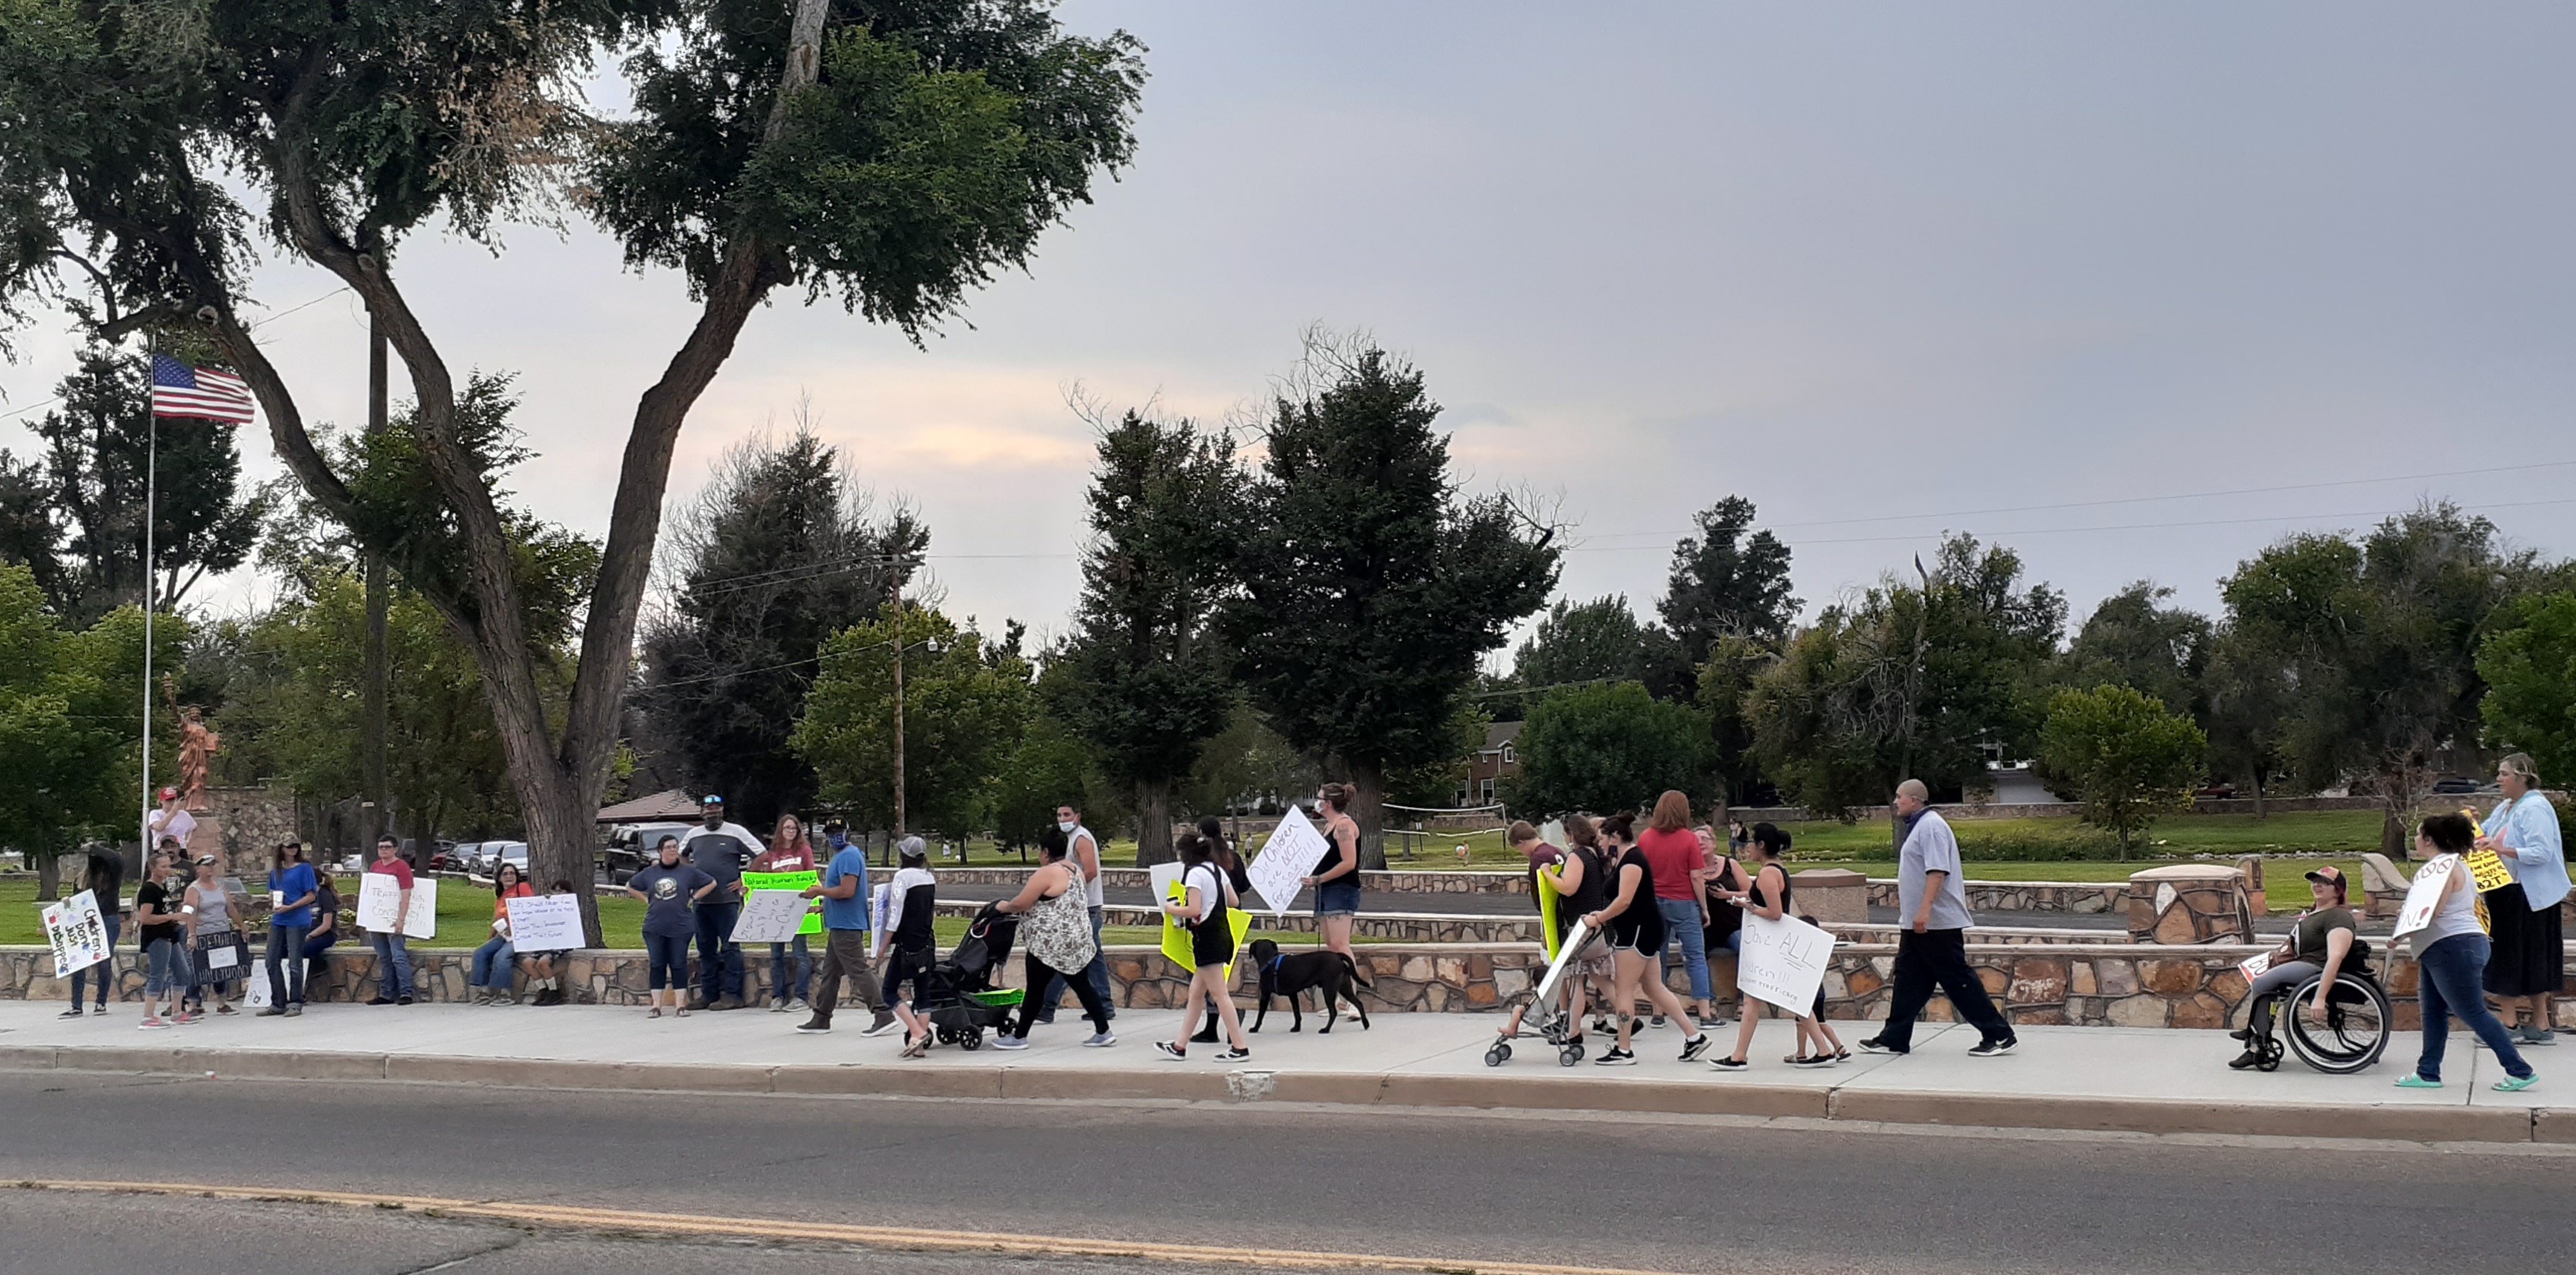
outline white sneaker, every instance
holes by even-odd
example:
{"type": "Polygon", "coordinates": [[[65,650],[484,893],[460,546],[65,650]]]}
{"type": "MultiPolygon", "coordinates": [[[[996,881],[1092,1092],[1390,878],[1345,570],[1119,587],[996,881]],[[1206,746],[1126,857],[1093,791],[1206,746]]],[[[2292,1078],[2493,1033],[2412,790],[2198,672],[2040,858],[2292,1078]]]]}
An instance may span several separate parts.
{"type": "Polygon", "coordinates": [[[1117,1038],[1114,1034],[1107,1032],[1100,1032],[1082,1042],[1085,1047],[1102,1048],[1113,1046],[1117,1043],[1117,1038]]]}
{"type": "Polygon", "coordinates": [[[1012,1051],[1025,1050],[1029,1047],[1027,1041],[1023,1038],[1007,1035],[1003,1035],[995,1038],[992,1043],[994,1048],[1001,1050],[1012,1051]]]}

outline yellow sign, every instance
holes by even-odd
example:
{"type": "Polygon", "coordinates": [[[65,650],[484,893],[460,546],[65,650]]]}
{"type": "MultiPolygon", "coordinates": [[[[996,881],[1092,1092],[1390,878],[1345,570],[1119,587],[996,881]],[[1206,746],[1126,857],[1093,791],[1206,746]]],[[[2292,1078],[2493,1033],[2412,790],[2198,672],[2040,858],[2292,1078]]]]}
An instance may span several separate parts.
{"type": "Polygon", "coordinates": [[[2496,890],[2513,883],[2514,878],[2495,851],[2486,849],[2476,849],[2463,856],[2465,862],[2472,873],[2474,887],[2481,893],[2496,890]]]}
{"type": "Polygon", "coordinates": [[[1542,866],[1534,874],[1533,887],[1537,895],[1537,903],[1542,922],[1542,940],[1548,962],[1552,965],[1557,956],[1559,945],[1557,918],[1561,897],[1553,885],[1559,874],[1554,868],[1542,866]]]}
{"type": "MultiPolygon", "coordinates": [[[[1161,952],[1184,970],[1193,970],[1196,966],[1192,934],[1167,912],[1162,917],[1161,952]]],[[[1233,953],[1240,953],[1252,921],[1251,914],[1239,907],[1228,908],[1227,916],[1234,940],[1233,953]]],[[[1186,892],[1183,884],[1175,879],[1168,887],[1167,900],[1184,902],[1186,892]]],[[[1230,953],[1222,976],[1230,980],[1234,956],[1230,953]]]]}

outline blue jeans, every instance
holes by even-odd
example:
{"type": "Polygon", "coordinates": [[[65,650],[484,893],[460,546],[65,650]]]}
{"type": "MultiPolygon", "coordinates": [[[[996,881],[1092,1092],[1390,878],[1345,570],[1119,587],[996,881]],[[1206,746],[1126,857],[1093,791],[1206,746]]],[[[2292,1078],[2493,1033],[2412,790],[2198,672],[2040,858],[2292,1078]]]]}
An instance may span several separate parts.
{"type": "Polygon", "coordinates": [[[648,990],[658,991],[668,987],[685,992],[689,984],[687,950],[690,938],[684,935],[661,935],[648,933],[643,936],[648,956],[648,990]]]}
{"type": "Polygon", "coordinates": [[[96,1004],[99,1010],[104,1011],[116,980],[113,950],[120,931],[121,914],[102,907],[101,914],[110,955],[106,961],[72,972],[70,1004],[76,1009],[82,1003],[86,981],[94,979],[97,985],[96,1004]]]}
{"type": "Polygon", "coordinates": [[[301,959],[310,926],[287,926],[273,923],[269,930],[264,955],[269,965],[268,977],[271,1008],[280,1008],[304,1002],[306,989],[305,962],[301,959]]]}
{"type": "Polygon", "coordinates": [[[2518,1078],[2532,1074],[2532,1069],[2516,1049],[2513,1039],[2486,1004],[2481,978],[2490,954],[2490,940],[2484,934],[2458,934],[2439,940],[2418,954],[2419,1004],[2422,1018],[2423,1044],[2417,1068],[2419,1078],[2439,1081],[2451,1017],[2457,1015],[2495,1054],[2510,1075],[2518,1078]]]}
{"type": "Polygon", "coordinates": [[[412,994],[413,985],[412,970],[407,950],[407,937],[399,932],[381,932],[369,931],[369,941],[375,955],[379,982],[379,996],[388,999],[397,999],[412,994]]]}
{"type": "Polygon", "coordinates": [[[1681,947],[1681,963],[1687,968],[1692,1000],[1706,1003],[1714,998],[1704,944],[1705,936],[1699,903],[1690,899],[1675,900],[1658,898],[1655,904],[1665,924],[1667,939],[1662,968],[1667,972],[1673,963],[1669,953],[1672,943],[1677,940],[1681,947]]]}
{"type": "MultiPolygon", "coordinates": [[[[1105,951],[1100,942],[1104,919],[1104,908],[1091,906],[1087,910],[1095,947],[1095,955],[1082,972],[1109,1017],[1115,1017],[1115,1008],[1109,993],[1109,979],[1106,968],[1105,951]]],[[[1060,973],[1050,977],[1035,999],[1035,1022],[1051,1023],[1063,992],[1057,985],[1064,978],[1060,973]]],[[[1024,1022],[1031,1021],[1024,1012],[1024,1022]]]]}
{"type": "Polygon", "coordinates": [[[740,949],[729,937],[738,919],[740,908],[739,902],[715,901],[711,895],[710,900],[699,903],[694,910],[702,996],[710,1005],[726,996],[741,1000],[745,979],[745,967],[740,949]]]}
{"type": "Polygon", "coordinates": [[[476,949],[472,959],[470,982],[472,986],[506,993],[512,990],[514,949],[509,939],[496,935],[476,949]]]}
{"type": "Polygon", "coordinates": [[[330,972],[326,957],[339,940],[340,934],[336,929],[315,935],[308,932],[300,947],[301,962],[306,968],[303,976],[305,991],[298,998],[324,999],[327,995],[330,972]]]}
{"type": "Polygon", "coordinates": [[[770,943],[772,1000],[784,1000],[790,997],[789,963],[791,950],[793,957],[793,997],[800,1000],[807,999],[813,971],[813,963],[806,935],[799,933],[788,943],[770,943]]]}
{"type": "Polygon", "coordinates": [[[167,992],[185,992],[191,975],[179,940],[159,939],[147,945],[142,955],[146,970],[145,998],[148,1003],[167,992]]]}

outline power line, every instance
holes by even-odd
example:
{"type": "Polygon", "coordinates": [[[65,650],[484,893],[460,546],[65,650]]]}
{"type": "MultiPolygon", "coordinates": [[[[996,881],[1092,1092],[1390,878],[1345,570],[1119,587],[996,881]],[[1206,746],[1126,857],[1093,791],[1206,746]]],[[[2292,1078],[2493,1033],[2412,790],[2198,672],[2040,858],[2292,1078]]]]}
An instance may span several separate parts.
{"type": "MultiPolygon", "coordinates": [[[[245,332],[251,331],[310,307],[348,290],[344,285],[285,310],[272,314],[245,326],[245,332]]],[[[55,395],[39,402],[6,412],[0,412],[0,420],[10,419],[63,401],[63,396],[55,395]]]]}

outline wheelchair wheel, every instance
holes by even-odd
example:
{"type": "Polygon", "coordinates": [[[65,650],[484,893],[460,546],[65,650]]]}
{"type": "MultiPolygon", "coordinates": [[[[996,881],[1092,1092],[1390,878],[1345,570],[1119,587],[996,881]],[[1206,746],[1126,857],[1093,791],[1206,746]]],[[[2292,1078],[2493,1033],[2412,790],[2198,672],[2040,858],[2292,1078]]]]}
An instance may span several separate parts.
{"type": "Polygon", "coordinates": [[[2281,1003],[2278,1023],[2291,1048],[2310,1068],[2330,1074],[2352,1074],[2376,1065],[2390,1041],[2393,1012],[2386,994],[2374,980],[2344,974],[2329,992],[2324,1022],[2310,1021],[2307,1009],[2321,981],[2318,975],[2304,980],[2281,1003]]]}
{"type": "Polygon", "coordinates": [[[2277,1071],[2285,1056],[2285,1047],[2276,1036],[2260,1040],[2254,1047],[2259,1057],[2255,1065],[2257,1070],[2265,1072],[2277,1071]]]}

